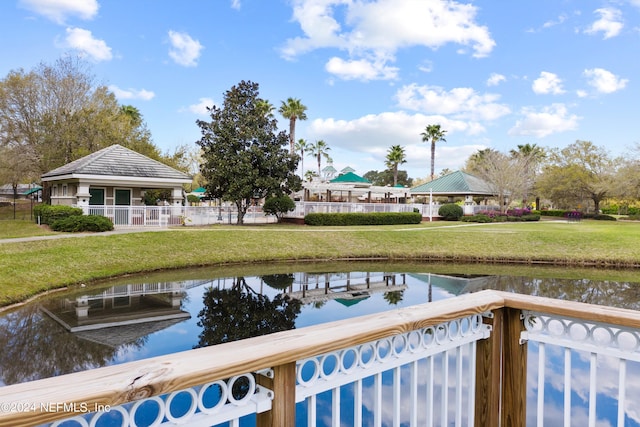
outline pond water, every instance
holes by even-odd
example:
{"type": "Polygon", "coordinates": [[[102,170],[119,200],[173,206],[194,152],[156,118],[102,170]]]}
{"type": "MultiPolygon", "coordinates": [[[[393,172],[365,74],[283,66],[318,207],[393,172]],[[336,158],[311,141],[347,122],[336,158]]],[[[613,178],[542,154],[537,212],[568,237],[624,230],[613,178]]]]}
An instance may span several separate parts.
{"type": "MultiPolygon", "coordinates": [[[[6,385],[162,355],[273,332],[296,328],[439,300],[485,289],[494,289],[634,309],[640,308],[640,286],[632,280],[602,280],[590,277],[600,272],[585,270],[572,272],[565,269],[505,268],[427,264],[351,263],[246,266],[222,269],[195,269],[129,277],[96,285],[75,287],[40,298],[34,302],[0,314],[0,385],[6,385]]],[[[558,386],[549,386],[548,398],[562,403],[562,392],[554,393],[558,386]]],[[[585,411],[577,397],[574,403],[577,415],[585,411]]],[[[629,416],[627,426],[637,426],[637,418],[629,416]]],[[[560,358],[556,371],[563,372],[560,358]]],[[[615,421],[615,409],[611,419],[615,421]]]]}

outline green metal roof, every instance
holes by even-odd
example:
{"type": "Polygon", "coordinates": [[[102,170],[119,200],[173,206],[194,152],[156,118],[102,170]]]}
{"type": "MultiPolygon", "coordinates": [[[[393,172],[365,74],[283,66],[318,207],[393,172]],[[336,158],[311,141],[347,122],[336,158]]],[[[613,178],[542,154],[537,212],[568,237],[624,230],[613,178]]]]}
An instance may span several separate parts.
{"type": "Polygon", "coordinates": [[[415,187],[411,189],[411,194],[427,194],[431,192],[435,194],[454,194],[477,195],[493,195],[494,193],[488,183],[477,177],[461,171],[456,171],[434,180],[415,187]]]}
{"type": "Polygon", "coordinates": [[[370,181],[352,172],[348,172],[348,173],[343,174],[334,179],[333,179],[329,182],[333,183],[369,183],[370,185],[370,181]]]}

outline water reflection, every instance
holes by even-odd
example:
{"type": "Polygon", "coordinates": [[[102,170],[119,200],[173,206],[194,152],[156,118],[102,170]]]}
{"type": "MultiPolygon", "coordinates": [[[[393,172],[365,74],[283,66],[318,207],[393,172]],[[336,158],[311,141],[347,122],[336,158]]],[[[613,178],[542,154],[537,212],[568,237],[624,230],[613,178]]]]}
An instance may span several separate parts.
{"type": "MultiPolygon", "coordinates": [[[[576,272],[574,278],[567,278],[568,270],[532,270],[523,275],[524,268],[500,269],[477,266],[446,266],[398,264],[351,264],[318,264],[241,267],[230,270],[201,269],[122,279],[96,287],[76,288],[23,306],[0,317],[0,383],[11,384],[191,349],[268,333],[363,315],[452,297],[485,289],[493,289],[633,309],[640,309],[640,287],[632,280],[590,280],[588,271],[576,272]]],[[[558,393],[562,369],[554,364],[549,366],[551,383],[547,395],[561,406],[558,393]]],[[[577,386],[574,401],[579,415],[584,391],[577,386]]],[[[554,414],[554,406],[550,404],[548,414],[554,414]]]]}
{"type": "MultiPolygon", "coordinates": [[[[302,304],[300,300],[294,299],[285,294],[279,294],[272,298],[262,293],[257,292],[249,285],[244,277],[232,278],[230,288],[210,287],[205,291],[203,299],[204,306],[198,314],[198,326],[202,328],[197,347],[202,347],[293,329],[302,304]]],[[[280,283],[283,278],[279,277],[276,282],[280,283]]]]}

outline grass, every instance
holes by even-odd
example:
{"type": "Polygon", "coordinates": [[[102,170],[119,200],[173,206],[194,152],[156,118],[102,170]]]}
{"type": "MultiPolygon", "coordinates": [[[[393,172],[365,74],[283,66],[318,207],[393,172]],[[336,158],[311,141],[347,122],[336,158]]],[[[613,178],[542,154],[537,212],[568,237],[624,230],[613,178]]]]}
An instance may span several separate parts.
{"type": "MultiPolygon", "coordinates": [[[[394,261],[475,263],[479,266],[519,264],[521,270],[539,265],[582,267],[589,266],[632,269],[640,268],[640,223],[585,221],[574,223],[544,221],[537,223],[476,224],[437,222],[411,226],[359,227],[311,227],[276,225],[234,227],[216,226],[204,228],[186,227],[168,231],[104,235],[29,242],[0,244],[0,307],[20,301],[40,292],[73,284],[95,282],[101,279],[135,273],[199,266],[239,265],[243,269],[257,262],[274,263],[308,260],[366,260],[381,259],[394,261]]],[[[607,277],[633,274],[608,270],[593,270],[599,272],[606,271],[607,277]]],[[[0,238],[11,235],[4,225],[0,230],[0,238]]]]}

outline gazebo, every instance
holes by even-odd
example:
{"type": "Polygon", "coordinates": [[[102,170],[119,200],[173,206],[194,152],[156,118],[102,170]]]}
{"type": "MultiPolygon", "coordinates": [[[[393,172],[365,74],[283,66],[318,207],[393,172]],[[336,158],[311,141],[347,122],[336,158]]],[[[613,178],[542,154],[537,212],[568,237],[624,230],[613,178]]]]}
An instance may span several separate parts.
{"type": "Polygon", "coordinates": [[[181,206],[184,199],[183,184],[191,184],[191,176],[118,144],[114,144],[44,174],[40,177],[46,186],[50,188],[51,205],[75,205],[81,207],[92,205],[114,205],[134,206],[142,204],[144,191],[148,189],[166,189],[171,190],[170,205],[181,206]]]}
{"type": "Polygon", "coordinates": [[[410,194],[409,188],[404,188],[384,186],[375,186],[368,180],[352,172],[347,172],[327,182],[312,181],[304,183],[303,195],[302,200],[307,201],[317,198],[318,201],[323,201],[330,202],[334,201],[341,202],[360,203],[365,202],[370,203],[375,202],[395,200],[397,201],[401,198],[408,198],[410,194]]]}
{"type": "Polygon", "coordinates": [[[446,196],[452,203],[455,197],[464,197],[464,205],[463,209],[466,216],[473,214],[473,196],[481,196],[486,198],[495,196],[495,193],[487,182],[480,178],[462,171],[455,171],[429,182],[422,184],[411,189],[411,196],[427,196],[431,198],[435,196],[439,197],[446,196]]]}

